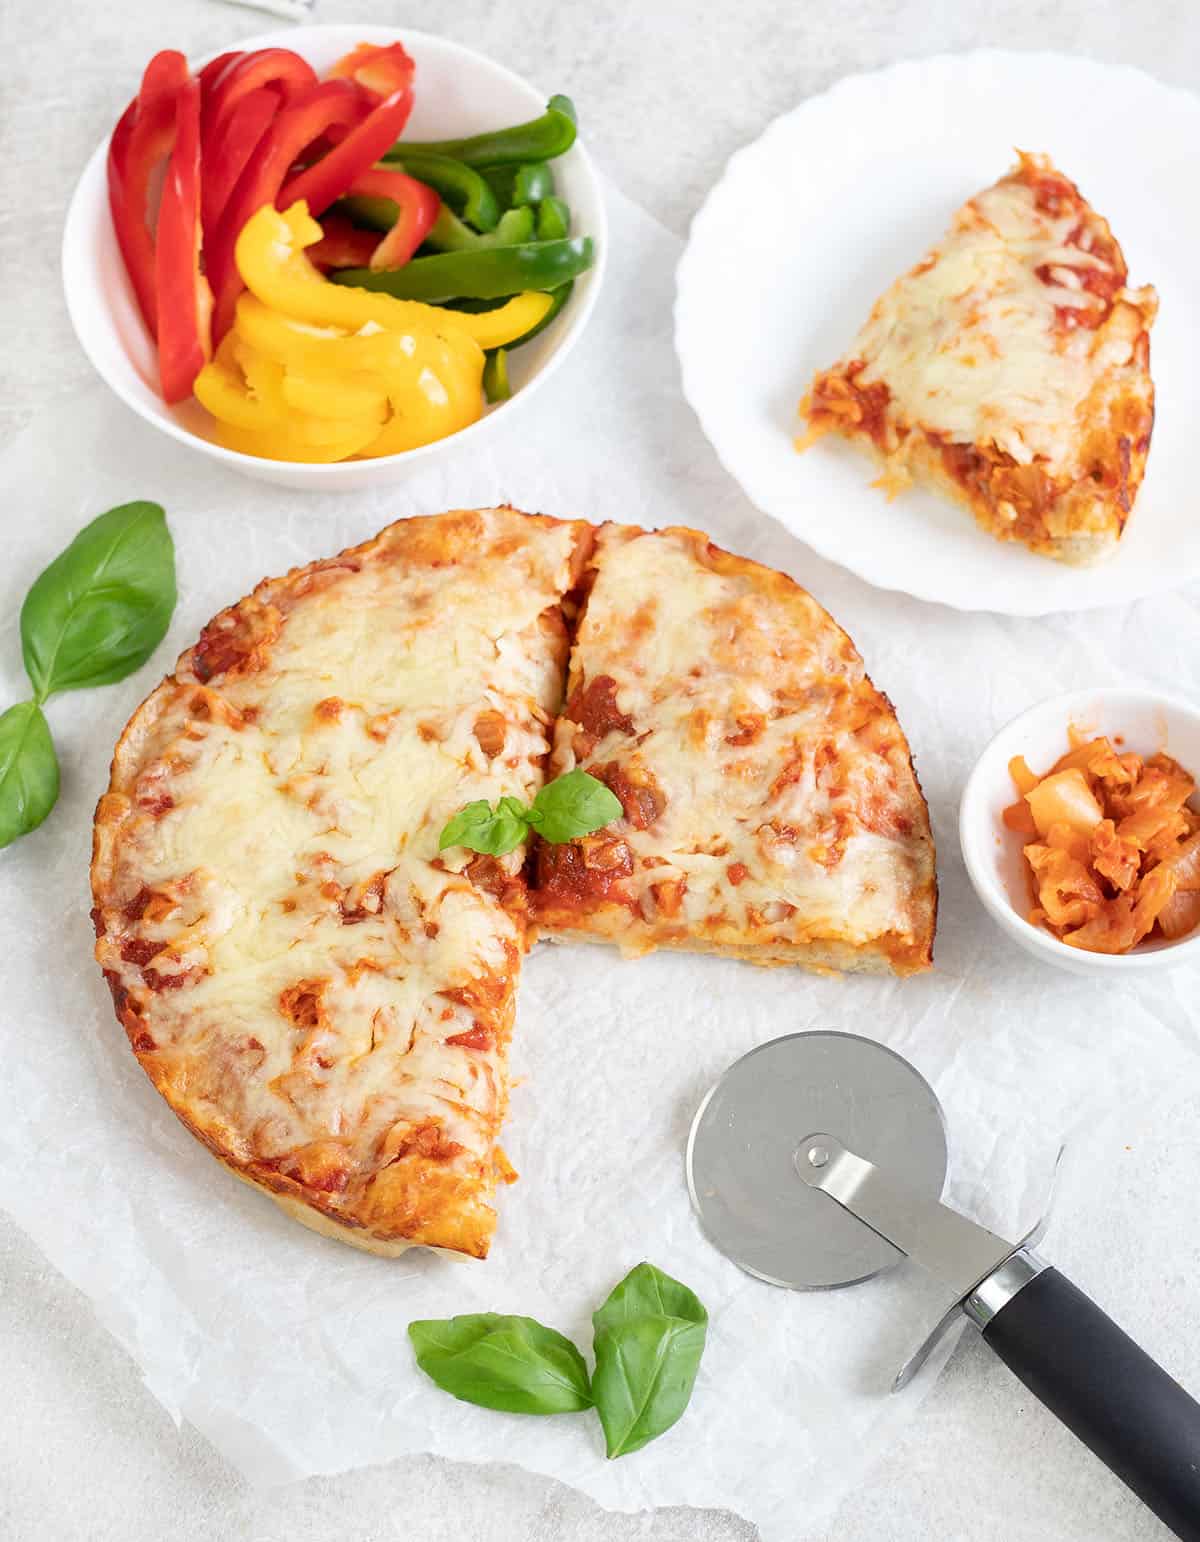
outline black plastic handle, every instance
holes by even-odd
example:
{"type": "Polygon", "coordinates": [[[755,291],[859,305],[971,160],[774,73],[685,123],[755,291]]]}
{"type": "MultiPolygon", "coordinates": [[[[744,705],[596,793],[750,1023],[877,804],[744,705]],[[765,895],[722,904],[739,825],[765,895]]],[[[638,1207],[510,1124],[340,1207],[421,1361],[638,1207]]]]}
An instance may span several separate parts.
{"type": "Polygon", "coordinates": [[[1185,1542],[1200,1542],[1200,1405],[1086,1296],[1052,1266],[1025,1284],[997,1313],[982,1331],[986,1342],[1031,1391],[1185,1542]]]}

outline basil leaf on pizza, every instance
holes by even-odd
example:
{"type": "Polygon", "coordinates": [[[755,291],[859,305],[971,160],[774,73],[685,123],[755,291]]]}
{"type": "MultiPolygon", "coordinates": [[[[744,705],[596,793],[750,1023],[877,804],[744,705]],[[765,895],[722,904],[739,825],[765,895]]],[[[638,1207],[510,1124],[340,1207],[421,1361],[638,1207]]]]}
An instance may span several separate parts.
{"type": "Polygon", "coordinates": [[[59,766],[46,719],[36,702],[28,701],[11,707],[0,716],[0,847],[6,846],[42,823],[56,802],[59,791],[59,766]]]}
{"type": "Polygon", "coordinates": [[[577,768],[544,785],[528,808],[512,795],[501,798],[494,809],[486,800],[477,800],[464,806],[444,826],[439,841],[439,851],[457,845],[489,855],[506,855],[527,839],[531,828],[552,845],[568,842],[602,828],[623,813],[620,801],[602,781],[577,768]]]}
{"type": "Polygon", "coordinates": [[[501,1411],[542,1415],[578,1411],[592,1406],[586,1363],[576,1346],[563,1335],[529,1317],[484,1313],[410,1322],[408,1330],[420,1368],[442,1389],[466,1402],[501,1411]]]}
{"type": "Polygon", "coordinates": [[[444,827],[439,842],[439,850],[460,845],[481,853],[498,856],[508,854],[526,838],[527,830],[522,807],[515,799],[504,798],[494,812],[487,800],[476,800],[462,808],[444,827]],[[515,804],[520,813],[514,813],[508,804],[515,804]]]}
{"type": "Polygon", "coordinates": [[[20,628],[24,663],[39,704],[55,692],[114,683],[143,665],[165,634],[176,603],[174,547],[162,507],[155,503],[140,501],[116,507],[87,524],[34,582],[21,609],[20,628]]]}
{"type": "Polygon", "coordinates": [[[543,839],[553,844],[562,844],[592,833],[610,823],[624,812],[620,801],[607,785],[579,767],[560,776],[542,788],[535,798],[529,813],[529,822],[543,839]]]}
{"type": "Polygon", "coordinates": [[[706,1310],[691,1290],[648,1263],[641,1263],[623,1279],[593,1316],[595,1367],[592,1380],[593,1397],[604,1431],[609,1459],[636,1451],[675,1425],[688,1405],[705,1345],[708,1319],[706,1310]]]}

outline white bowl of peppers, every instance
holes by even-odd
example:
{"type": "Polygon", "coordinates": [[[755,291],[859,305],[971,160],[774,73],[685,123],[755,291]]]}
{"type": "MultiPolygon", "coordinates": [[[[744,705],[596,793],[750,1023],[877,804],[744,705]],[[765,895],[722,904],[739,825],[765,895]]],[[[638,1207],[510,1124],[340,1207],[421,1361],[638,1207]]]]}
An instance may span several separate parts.
{"type": "Polygon", "coordinates": [[[604,204],[598,178],[577,134],[570,99],[546,96],[505,68],[455,43],[415,31],[326,25],[264,35],[193,67],[170,49],[154,56],[129,107],[86,166],[67,214],[62,261],[68,308],[80,343],[105,383],[139,416],[187,446],[258,478],[301,489],[345,490],[383,484],[507,421],[562,362],[583,330],[598,295],[606,244],[604,204]]]}

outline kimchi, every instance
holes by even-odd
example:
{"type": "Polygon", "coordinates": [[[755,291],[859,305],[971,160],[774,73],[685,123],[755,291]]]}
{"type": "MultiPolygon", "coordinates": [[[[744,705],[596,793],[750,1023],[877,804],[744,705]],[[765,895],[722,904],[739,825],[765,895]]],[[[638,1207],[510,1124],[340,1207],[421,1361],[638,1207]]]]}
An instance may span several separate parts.
{"type": "Polygon", "coordinates": [[[1106,736],[1086,740],[1071,729],[1071,748],[1042,776],[1033,773],[1021,755],[1011,760],[1008,767],[1020,797],[1003,812],[1005,826],[1026,838],[1023,849],[1032,900],[1030,919],[1073,947],[1110,954],[1126,953],[1147,937],[1176,941],[1200,926],[1200,813],[1190,805],[1198,783],[1176,760],[1161,752],[1146,758],[1119,750],[1106,736]]]}

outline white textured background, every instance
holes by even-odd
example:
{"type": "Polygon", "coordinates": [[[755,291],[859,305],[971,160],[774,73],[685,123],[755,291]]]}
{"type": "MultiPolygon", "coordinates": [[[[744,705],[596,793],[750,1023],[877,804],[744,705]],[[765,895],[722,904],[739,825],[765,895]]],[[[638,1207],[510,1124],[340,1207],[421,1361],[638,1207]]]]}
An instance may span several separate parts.
{"type": "MultiPolygon", "coordinates": [[[[241,1542],[387,1542],[600,1542],[749,1542],[754,1530],[732,1515],[684,1510],[611,1517],[561,1486],[517,1472],[419,1458],[265,1495],[248,1491],[198,1435],[172,1426],[84,1303],[13,1228],[0,1220],[0,1531],[3,1542],[220,1539],[241,1542]]],[[[904,56],[982,45],[1078,50],[1147,69],[1174,83],[1200,86],[1200,17],[1192,0],[822,0],[584,4],[577,0],[478,0],[400,5],[371,0],[320,0],[319,20],[404,23],[460,39],[577,101],[592,150],[625,190],[680,234],[729,153],[779,112],[845,74],[904,56]]],[[[8,44],[0,108],[0,298],[5,367],[0,382],[0,424],[8,433],[90,376],[70,333],[58,288],[57,248],[65,202],[76,171],[125,103],[148,54],[163,45],[200,53],[273,25],[266,16],[209,0],[128,0],[112,5],[0,0],[0,37],[8,44]]],[[[977,1344],[967,1339],[911,1429],[825,1529],[813,1531],[797,1495],[796,1542],[903,1542],[920,1537],[956,1542],[1145,1542],[1167,1535],[977,1344]]],[[[1061,1199],[1046,1250],[1131,1331],[1168,1359],[1174,1320],[1193,1296],[1200,1262],[1194,1176],[1200,1151],[1200,1095],[1184,1086],[1170,1104],[1092,1132],[1082,1170],[1061,1199]],[[1144,1269],[1108,1271],[1108,1258],[1142,1252],[1144,1269]]],[[[0,1022],[4,1054],[19,1053],[21,1024],[0,1022]]],[[[7,508],[7,543],[19,542],[27,510],[7,508]]],[[[1,647],[15,648],[13,618],[4,619],[1,647]]],[[[787,1462],[783,1450],[763,1453],[763,1461],[787,1462]]]]}

